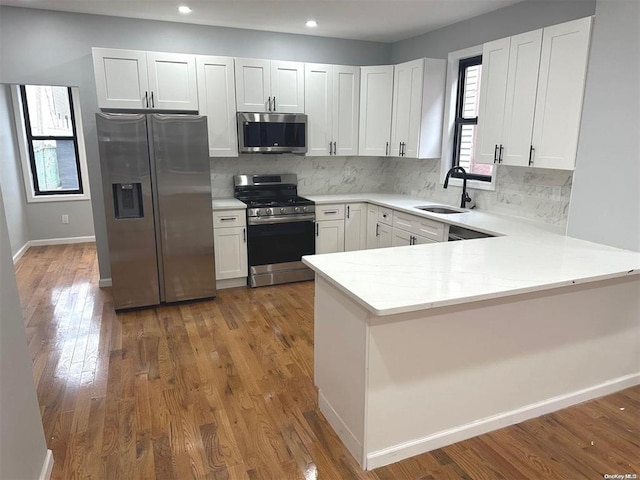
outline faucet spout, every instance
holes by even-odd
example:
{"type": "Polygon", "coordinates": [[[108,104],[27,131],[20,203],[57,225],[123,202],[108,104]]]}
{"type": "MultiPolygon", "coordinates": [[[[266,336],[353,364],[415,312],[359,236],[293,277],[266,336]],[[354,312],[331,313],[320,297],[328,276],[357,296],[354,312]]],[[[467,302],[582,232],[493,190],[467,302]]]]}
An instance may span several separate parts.
{"type": "Polygon", "coordinates": [[[461,198],[461,202],[460,207],[465,208],[467,202],[472,201],[467,192],[467,171],[463,167],[459,166],[453,166],[446,174],[445,180],[442,188],[448,188],[449,179],[454,172],[459,172],[463,179],[463,184],[461,198]]]}

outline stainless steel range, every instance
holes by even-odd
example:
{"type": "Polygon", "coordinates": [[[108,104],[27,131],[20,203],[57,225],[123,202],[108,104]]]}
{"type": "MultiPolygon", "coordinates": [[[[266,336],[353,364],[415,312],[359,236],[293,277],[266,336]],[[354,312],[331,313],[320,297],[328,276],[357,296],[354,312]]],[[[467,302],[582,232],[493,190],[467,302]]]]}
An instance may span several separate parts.
{"type": "Polygon", "coordinates": [[[314,279],[313,271],[301,263],[301,256],[315,253],[315,206],[312,200],[297,196],[297,176],[293,174],[281,174],[279,175],[242,175],[234,176],[234,196],[247,204],[247,237],[249,272],[249,285],[253,287],[314,279]]]}

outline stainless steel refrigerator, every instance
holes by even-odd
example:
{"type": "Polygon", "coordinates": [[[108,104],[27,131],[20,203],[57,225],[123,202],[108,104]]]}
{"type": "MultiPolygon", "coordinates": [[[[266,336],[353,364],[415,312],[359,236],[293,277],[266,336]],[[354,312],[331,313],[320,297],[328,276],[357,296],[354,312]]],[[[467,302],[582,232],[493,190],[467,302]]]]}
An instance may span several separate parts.
{"type": "Polygon", "coordinates": [[[215,285],[214,250],[211,189],[206,117],[194,115],[144,114],[116,114],[96,113],[96,120],[105,204],[114,306],[119,309],[154,305],[160,303],[212,297],[216,294],[215,285]]]}

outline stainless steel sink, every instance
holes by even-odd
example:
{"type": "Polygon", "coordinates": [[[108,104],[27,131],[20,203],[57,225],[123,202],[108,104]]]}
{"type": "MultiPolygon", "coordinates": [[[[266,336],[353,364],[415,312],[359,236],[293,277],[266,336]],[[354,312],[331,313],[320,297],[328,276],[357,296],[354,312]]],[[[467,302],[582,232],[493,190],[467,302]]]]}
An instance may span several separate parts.
{"type": "Polygon", "coordinates": [[[421,207],[416,207],[417,209],[433,213],[445,214],[449,214],[464,213],[464,210],[459,210],[448,207],[440,206],[419,206],[421,207]]]}

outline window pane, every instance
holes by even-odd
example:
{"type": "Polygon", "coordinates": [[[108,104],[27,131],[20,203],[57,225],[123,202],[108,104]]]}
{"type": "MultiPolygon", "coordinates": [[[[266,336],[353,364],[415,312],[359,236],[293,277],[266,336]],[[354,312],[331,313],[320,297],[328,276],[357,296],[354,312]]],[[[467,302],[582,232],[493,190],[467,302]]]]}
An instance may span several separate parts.
{"type": "Polygon", "coordinates": [[[59,86],[41,86],[25,85],[31,130],[33,136],[72,136],[73,134],[71,113],[69,101],[68,88],[59,86]]]}
{"type": "Polygon", "coordinates": [[[74,190],[79,190],[79,183],[74,142],[70,140],[34,140],[33,144],[36,172],[40,192],[74,190]]]}
{"type": "Polygon", "coordinates": [[[473,65],[466,68],[465,75],[465,81],[463,94],[462,117],[466,119],[478,117],[479,97],[480,89],[481,65],[473,65]]]}
{"type": "Polygon", "coordinates": [[[475,162],[477,135],[477,125],[461,125],[461,130],[459,143],[460,147],[459,156],[459,166],[463,167],[467,172],[480,175],[492,175],[493,165],[489,164],[478,164],[475,162]]]}

